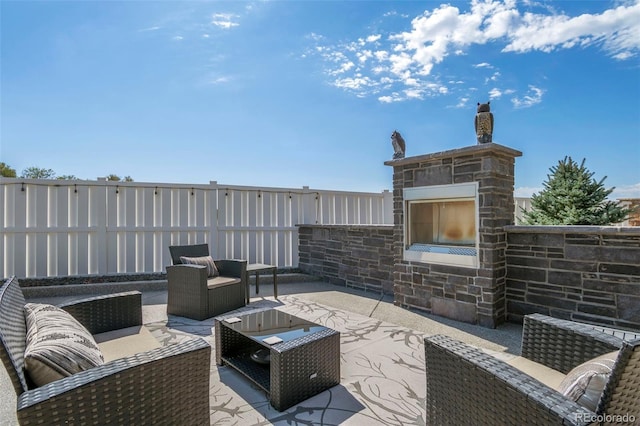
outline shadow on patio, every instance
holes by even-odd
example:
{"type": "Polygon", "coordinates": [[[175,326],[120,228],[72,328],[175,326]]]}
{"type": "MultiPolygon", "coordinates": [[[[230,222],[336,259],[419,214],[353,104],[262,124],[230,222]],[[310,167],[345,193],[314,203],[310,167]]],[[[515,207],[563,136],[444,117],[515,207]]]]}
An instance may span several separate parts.
{"type": "MultiPolygon", "coordinates": [[[[435,334],[443,334],[492,352],[501,352],[505,358],[520,354],[522,327],[518,324],[507,323],[496,329],[489,329],[407,310],[394,306],[392,298],[317,281],[308,281],[308,277],[298,280],[293,277],[279,281],[279,300],[272,299],[272,287],[268,281],[260,287],[260,296],[256,295],[252,285],[251,307],[274,308],[334,329],[341,333],[341,384],[279,413],[270,406],[266,394],[228,366],[218,367],[212,354],[210,392],[211,424],[349,424],[384,424],[388,425],[425,424],[425,374],[423,337],[435,334]]],[[[143,321],[154,337],[164,345],[176,343],[198,335],[213,345],[213,319],[198,321],[166,315],[166,290],[143,291],[143,321]]],[[[16,397],[4,367],[0,375],[0,425],[17,425],[15,414],[16,397]]],[[[57,304],[87,296],[77,296],[28,298],[28,301],[57,304]]]]}

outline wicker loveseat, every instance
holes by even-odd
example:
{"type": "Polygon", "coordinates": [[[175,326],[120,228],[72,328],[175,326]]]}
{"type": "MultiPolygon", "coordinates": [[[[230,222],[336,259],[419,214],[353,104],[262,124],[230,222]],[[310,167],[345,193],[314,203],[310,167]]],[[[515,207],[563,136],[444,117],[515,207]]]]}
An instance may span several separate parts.
{"type": "MultiPolygon", "coordinates": [[[[111,361],[38,387],[34,385],[25,369],[25,356],[27,327],[24,314],[25,300],[17,279],[13,276],[0,286],[0,355],[17,395],[17,418],[21,425],[44,424],[50,425],[67,424],[209,424],[209,387],[211,348],[203,339],[193,339],[183,343],[155,349],[111,361]]],[[[106,296],[100,296],[69,304],[59,306],[84,326],[90,334],[95,335],[142,327],[141,292],[127,292],[106,296]]]]}
{"type": "Polygon", "coordinates": [[[168,284],[167,313],[197,320],[204,320],[244,306],[247,302],[247,260],[213,260],[219,275],[212,277],[208,274],[207,267],[194,264],[183,264],[184,258],[198,258],[209,257],[209,249],[207,244],[198,244],[196,245],[173,246],[169,247],[173,265],[166,267],[168,284]]]}
{"type": "Polygon", "coordinates": [[[522,343],[522,357],[566,375],[577,366],[598,356],[619,350],[595,411],[591,411],[541,382],[487,353],[446,336],[438,335],[425,338],[425,356],[427,381],[426,412],[427,424],[440,425],[506,425],[525,424],[548,425],[640,424],[640,339],[626,341],[583,324],[553,318],[538,314],[525,316],[522,343]]]}

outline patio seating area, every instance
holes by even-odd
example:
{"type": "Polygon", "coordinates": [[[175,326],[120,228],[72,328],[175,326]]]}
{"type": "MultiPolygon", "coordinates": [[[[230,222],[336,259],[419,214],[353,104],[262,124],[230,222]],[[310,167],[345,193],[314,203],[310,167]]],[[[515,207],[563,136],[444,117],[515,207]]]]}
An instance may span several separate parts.
{"type": "MultiPolygon", "coordinates": [[[[478,416],[489,424],[517,424],[523,416],[539,424],[593,425],[594,412],[568,400],[555,390],[553,373],[563,375],[583,361],[622,347],[622,360],[617,362],[600,404],[614,404],[603,413],[615,413],[616,419],[628,419],[633,425],[640,416],[638,409],[638,365],[640,341],[635,333],[617,333],[601,327],[586,326],[539,315],[526,317],[524,329],[520,324],[508,323],[492,329],[395,307],[391,297],[326,283],[301,274],[291,274],[280,281],[279,298],[274,298],[268,285],[258,297],[251,285],[252,296],[248,305],[224,314],[219,320],[254,315],[276,309],[279,317],[292,317],[339,332],[339,381],[279,409],[262,386],[257,386],[232,367],[220,361],[219,325],[213,317],[199,321],[167,313],[168,291],[152,288],[141,291],[142,307],[142,324],[162,348],[187,347],[194,339],[213,347],[208,365],[198,369],[209,375],[208,414],[209,424],[251,425],[294,424],[358,425],[364,424],[389,425],[465,424],[478,416]],[[541,364],[554,368],[540,371],[541,364]]],[[[17,425],[15,394],[7,371],[0,368],[0,425],[17,425]]],[[[74,306],[74,300],[84,299],[87,295],[26,298],[26,302],[74,306]]],[[[188,381],[199,382],[193,370],[188,381]]],[[[89,376],[91,369],[78,375],[89,376]]],[[[203,424],[202,419],[192,424],[203,424]]]]}
{"type": "MultiPolygon", "coordinates": [[[[507,324],[494,330],[408,311],[394,306],[391,298],[315,281],[295,280],[280,279],[278,300],[273,298],[271,286],[264,286],[256,298],[253,285],[251,303],[241,310],[272,307],[337,330],[341,333],[341,380],[340,384],[282,412],[276,411],[270,404],[266,394],[228,366],[218,367],[212,355],[210,373],[210,412],[211,424],[290,424],[289,422],[336,424],[425,424],[425,404],[424,337],[433,334],[446,334],[474,345],[508,357],[520,352],[521,328],[518,324],[507,324]]],[[[163,347],[188,341],[195,336],[214,344],[214,319],[199,321],[166,314],[167,291],[142,291],[142,321],[163,347]]],[[[16,399],[7,372],[2,367],[0,374],[0,425],[16,425],[16,399]]],[[[62,304],[87,295],[27,299],[28,302],[62,304]]]]}

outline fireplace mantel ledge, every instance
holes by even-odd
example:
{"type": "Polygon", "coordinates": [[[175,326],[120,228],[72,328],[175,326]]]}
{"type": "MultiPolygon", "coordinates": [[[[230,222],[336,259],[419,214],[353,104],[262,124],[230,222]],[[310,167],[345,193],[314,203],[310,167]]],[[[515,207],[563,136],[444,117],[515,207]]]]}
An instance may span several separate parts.
{"type": "Polygon", "coordinates": [[[387,161],[383,164],[394,167],[417,163],[425,161],[429,161],[441,158],[449,158],[467,155],[484,154],[492,152],[513,157],[518,157],[522,156],[522,152],[496,143],[488,143],[486,144],[476,145],[444,151],[428,154],[387,161]]]}

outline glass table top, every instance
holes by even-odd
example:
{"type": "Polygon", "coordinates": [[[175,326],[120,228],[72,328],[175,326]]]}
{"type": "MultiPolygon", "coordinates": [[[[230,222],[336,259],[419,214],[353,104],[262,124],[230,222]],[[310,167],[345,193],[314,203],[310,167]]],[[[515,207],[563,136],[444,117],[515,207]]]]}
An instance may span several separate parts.
{"type": "Polygon", "coordinates": [[[231,318],[227,318],[222,321],[224,325],[262,344],[275,344],[290,341],[297,338],[319,332],[328,328],[322,326],[275,309],[271,309],[231,318]]]}

